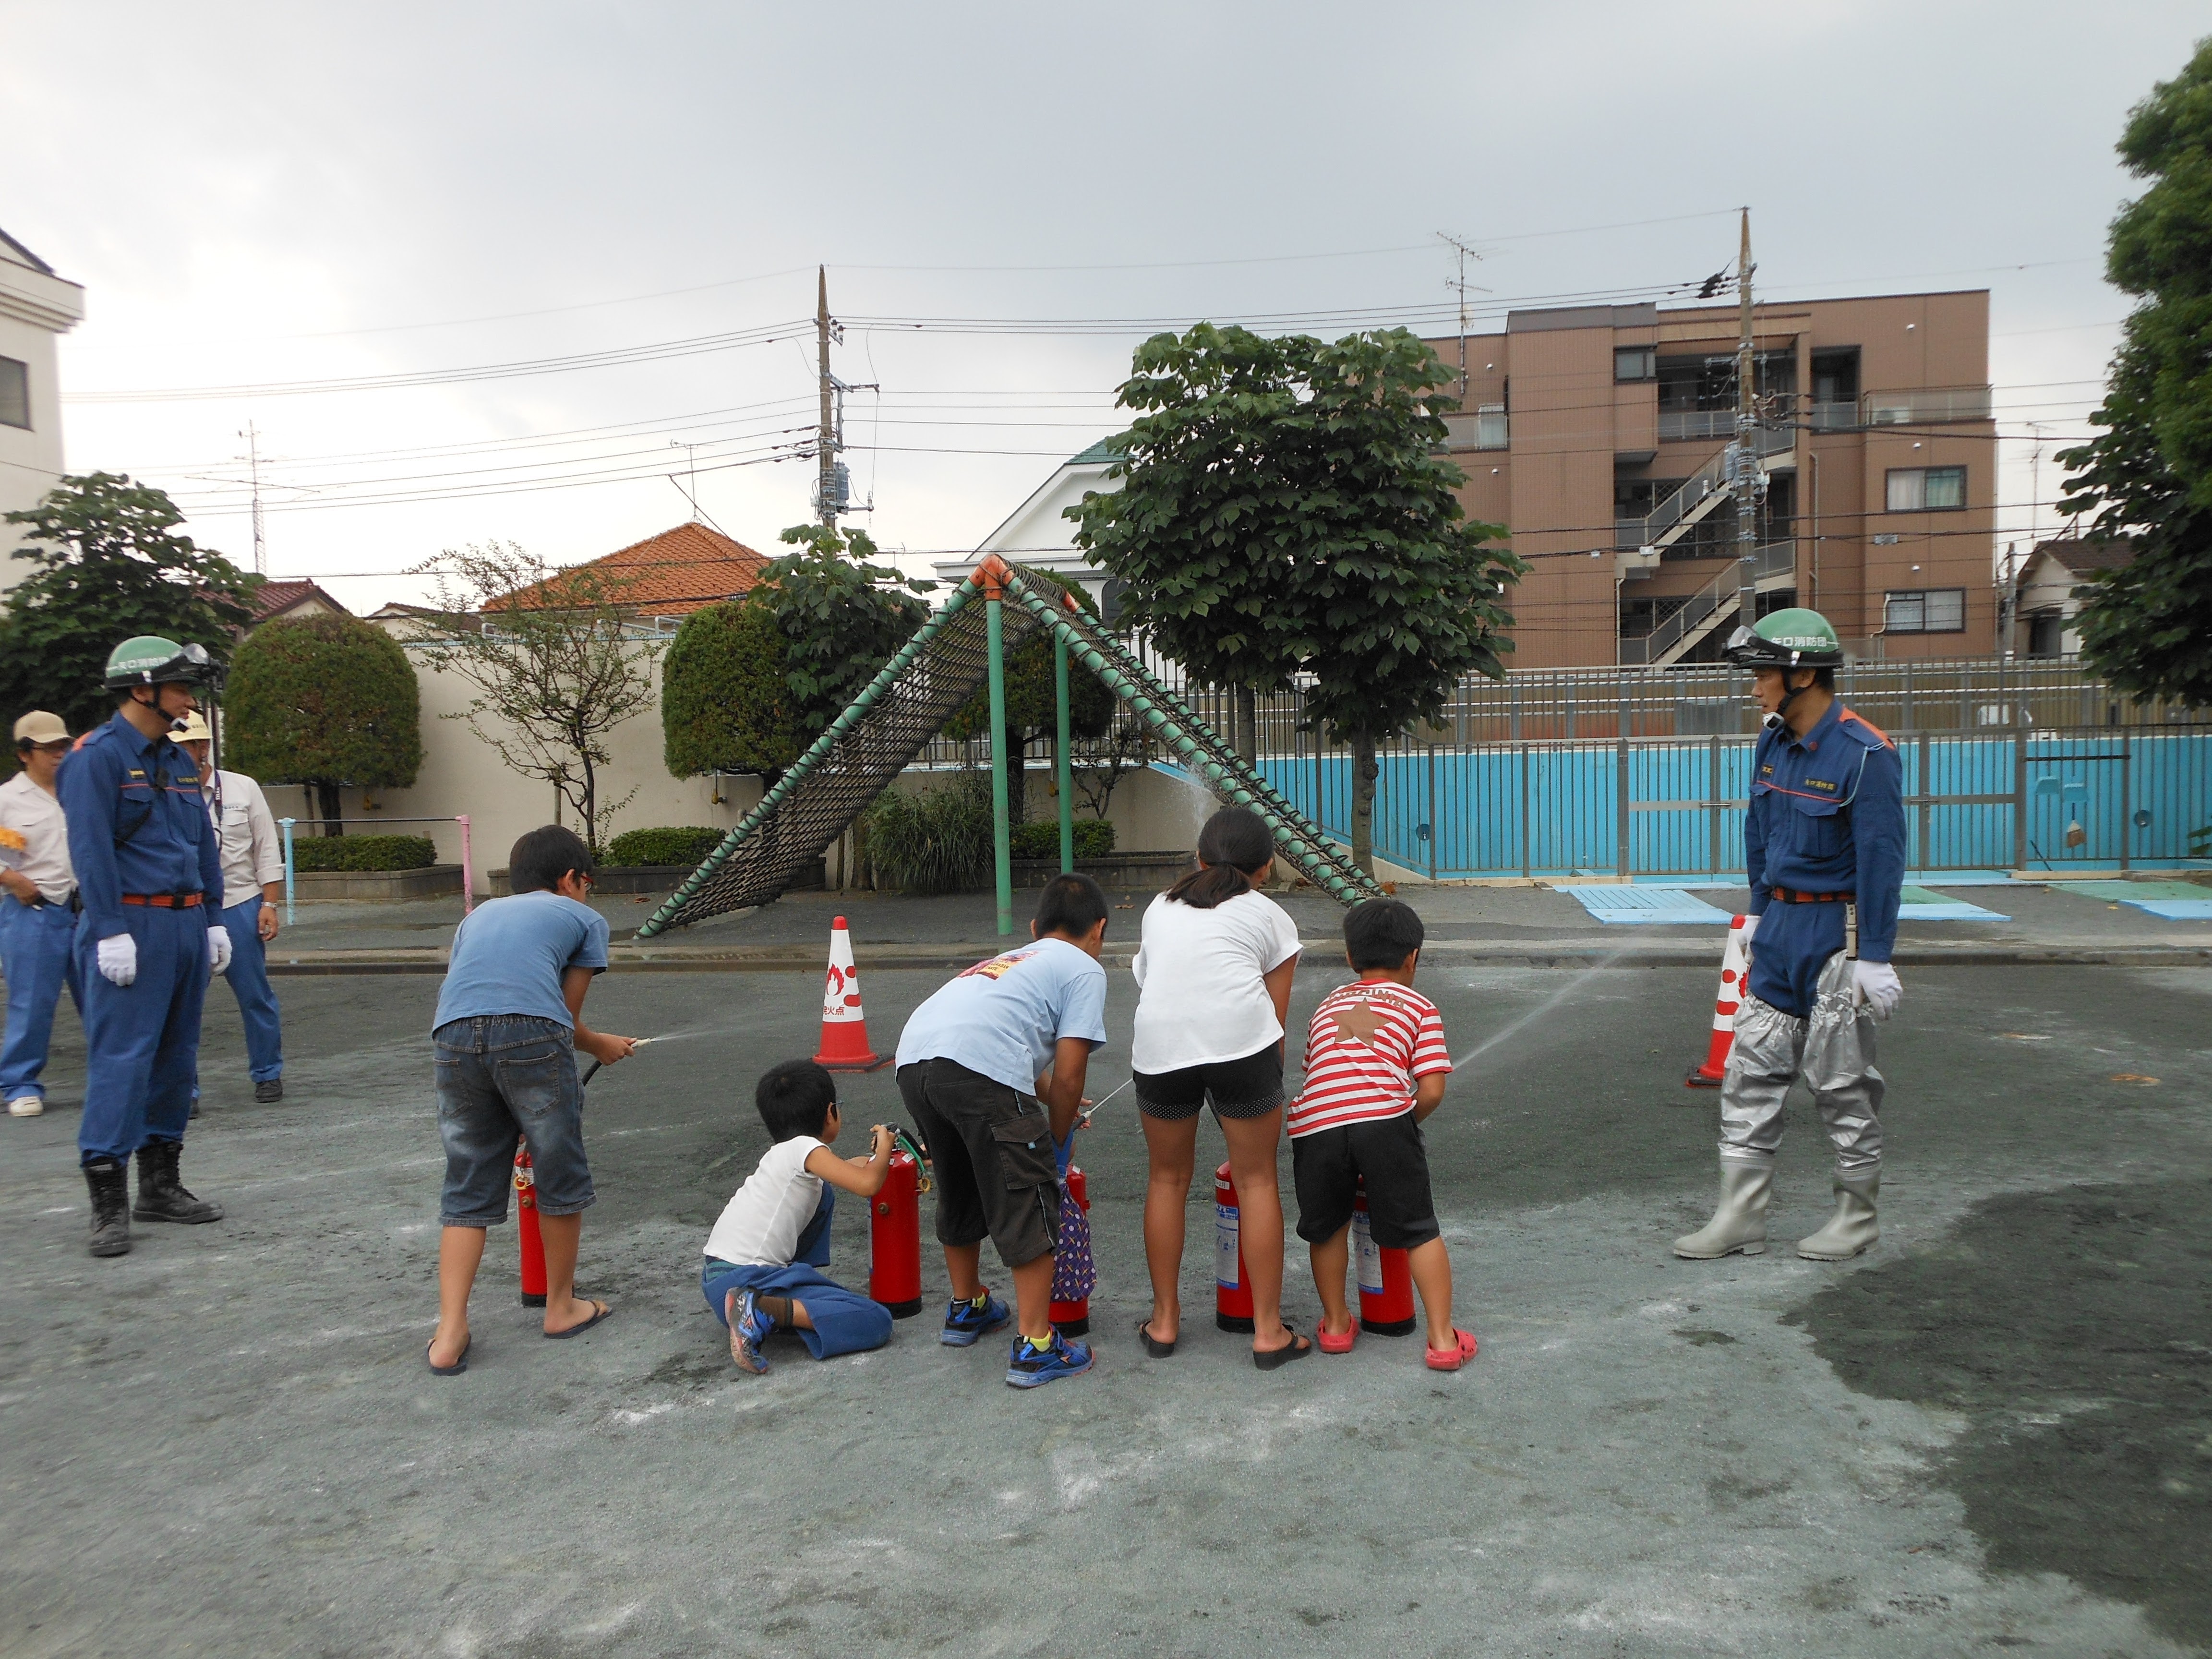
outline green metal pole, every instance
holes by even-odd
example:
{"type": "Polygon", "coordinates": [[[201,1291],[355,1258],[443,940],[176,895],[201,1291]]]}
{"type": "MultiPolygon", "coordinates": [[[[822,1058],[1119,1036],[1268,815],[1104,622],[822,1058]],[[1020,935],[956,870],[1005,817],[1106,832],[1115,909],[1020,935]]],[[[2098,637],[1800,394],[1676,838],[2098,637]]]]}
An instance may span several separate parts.
{"type": "Polygon", "coordinates": [[[995,588],[989,590],[986,601],[994,812],[994,836],[997,904],[997,931],[1000,937],[1010,936],[1013,932],[1011,860],[1011,833],[1003,638],[1003,603],[995,588]]]}
{"type": "Polygon", "coordinates": [[[1071,746],[1070,669],[1069,646],[1066,636],[1056,632],[1054,644],[1057,731],[1056,764],[1059,806],[1060,846],[1062,873],[1073,872],[1075,869],[1071,746]]]}

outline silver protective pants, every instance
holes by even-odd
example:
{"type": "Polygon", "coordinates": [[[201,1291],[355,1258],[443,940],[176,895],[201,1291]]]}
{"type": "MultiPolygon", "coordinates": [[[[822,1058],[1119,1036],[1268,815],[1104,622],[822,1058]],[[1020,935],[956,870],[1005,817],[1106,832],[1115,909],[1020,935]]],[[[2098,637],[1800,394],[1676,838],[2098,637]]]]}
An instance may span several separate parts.
{"type": "Polygon", "coordinates": [[[1876,1067],[1873,1011],[1856,1001],[1852,962],[1840,951],[1825,964],[1817,981],[1817,1000],[1809,1018],[1795,1018],[1747,994],[1741,1001],[1721,1091],[1720,1157],[1723,1160],[1769,1164],[1781,1143],[1783,1105],[1793,1081],[1802,1075],[1814,1100],[1836,1152],[1838,1175],[1847,1181],[1878,1174],[1881,1142],[1878,1113],[1886,1087],[1876,1067]]]}

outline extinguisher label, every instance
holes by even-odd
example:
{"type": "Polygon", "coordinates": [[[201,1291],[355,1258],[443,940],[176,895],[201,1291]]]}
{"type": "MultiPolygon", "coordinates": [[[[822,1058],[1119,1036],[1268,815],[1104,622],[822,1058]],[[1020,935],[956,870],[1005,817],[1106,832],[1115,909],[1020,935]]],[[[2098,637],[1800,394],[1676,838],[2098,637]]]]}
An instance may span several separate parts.
{"type": "Polygon", "coordinates": [[[1239,1210],[1235,1206],[1216,1203],[1217,1221],[1215,1243],[1217,1284],[1219,1287],[1231,1290],[1239,1289],[1239,1210]]]}
{"type": "Polygon", "coordinates": [[[1374,1241],[1368,1214],[1363,1211],[1355,1211],[1352,1220],[1358,1287],[1363,1295],[1379,1297],[1384,1289],[1380,1249],[1374,1241]]]}

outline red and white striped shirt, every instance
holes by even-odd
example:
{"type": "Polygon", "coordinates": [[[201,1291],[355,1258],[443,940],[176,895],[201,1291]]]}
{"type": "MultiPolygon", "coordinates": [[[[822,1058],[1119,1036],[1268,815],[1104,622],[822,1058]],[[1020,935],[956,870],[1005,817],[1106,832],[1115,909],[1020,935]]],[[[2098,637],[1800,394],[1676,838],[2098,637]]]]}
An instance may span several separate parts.
{"type": "Polygon", "coordinates": [[[1439,1012],[1431,1001],[1408,988],[1387,981],[1362,981],[1339,988],[1323,1000],[1310,1024],[1304,1088],[1287,1110],[1286,1130],[1291,1139],[1350,1123],[1395,1117],[1413,1109],[1415,1079],[1452,1070],[1439,1012]]]}

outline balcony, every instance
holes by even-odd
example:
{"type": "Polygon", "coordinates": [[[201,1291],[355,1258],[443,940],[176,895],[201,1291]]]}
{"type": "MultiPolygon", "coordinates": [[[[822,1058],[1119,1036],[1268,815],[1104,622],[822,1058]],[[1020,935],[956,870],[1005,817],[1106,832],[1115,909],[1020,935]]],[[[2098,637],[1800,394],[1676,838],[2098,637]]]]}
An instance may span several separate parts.
{"type": "MultiPolygon", "coordinates": [[[[1661,410],[1658,413],[1657,435],[1661,441],[1734,440],[1735,434],[1736,411],[1733,408],[1720,410],[1661,410]]],[[[1780,424],[1762,424],[1758,432],[1757,452],[1762,457],[1793,449],[1796,438],[1786,406],[1766,417],[1780,424]]]]}
{"type": "Polygon", "coordinates": [[[1987,421],[1992,418],[1991,387],[1984,385],[1867,392],[1860,400],[1862,425],[1874,427],[1987,421]]]}
{"type": "Polygon", "coordinates": [[[1449,431],[1444,447],[1447,452],[1506,450],[1510,446],[1510,417],[1504,405],[1488,405],[1466,413],[1451,413],[1443,416],[1449,431]]]}
{"type": "Polygon", "coordinates": [[[1814,432],[1836,432],[1856,429],[1860,424],[1860,405],[1855,399],[1850,402],[1811,402],[1806,406],[1807,423],[1814,432]]]}

